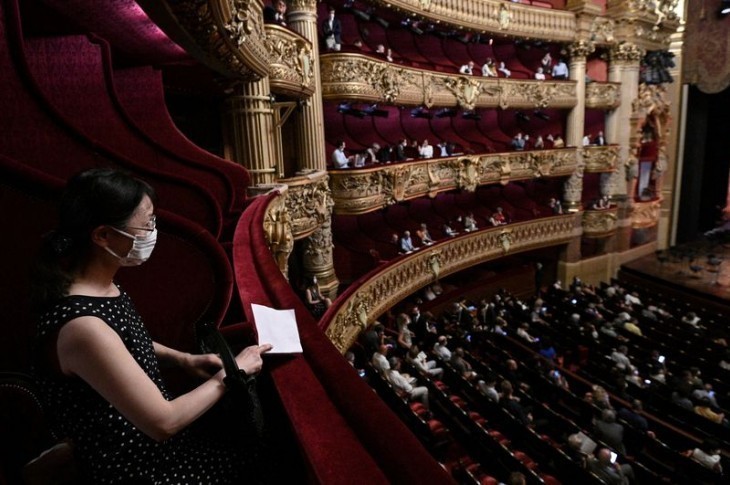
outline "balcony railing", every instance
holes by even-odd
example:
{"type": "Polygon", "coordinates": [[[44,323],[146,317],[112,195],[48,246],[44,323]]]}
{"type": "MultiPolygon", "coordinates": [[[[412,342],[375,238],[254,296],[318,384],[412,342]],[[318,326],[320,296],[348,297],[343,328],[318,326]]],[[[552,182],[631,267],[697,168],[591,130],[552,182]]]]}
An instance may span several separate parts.
{"type": "Polygon", "coordinates": [[[618,219],[618,208],[595,210],[587,210],[583,212],[582,222],[583,236],[591,238],[598,238],[610,236],[616,232],[618,219]]]}
{"type": "Polygon", "coordinates": [[[576,85],[574,81],[544,81],[494,78],[441,73],[403,66],[355,53],[324,54],[320,59],[323,99],[338,100],[349,99],[367,102],[397,103],[401,105],[417,105],[450,107],[455,106],[468,110],[476,108],[571,108],[577,104],[576,85]]]}
{"type": "Polygon", "coordinates": [[[585,99],[587,108],[602,109],[614,109],[621,105],[621,83],[592,82],[586,85],[586,92],[585,99]]]}
{"type": "Polygon", "coordinates": [[[511,181],[550,176],[567,176],[573,173],[577,164],[576,148],[560,149],[473,155],[414,161],[394,164],[376,165],[369,168],[338,170],[330,170],[330,185],[335,205],[335,214],[360,214],[376,210],[401,201],[455,189],[474,191],[477,186],[496,183],[506,184],[511,181]]]}
{"type": "Polygon", "coordinates": [[[605,146],[589,146],[583,147],[583,157],[585,164],[585,171],[592,173],[600,173],[611,172],[615,170],[618,159],[619,145],[607,145],[605,146]]]}
{"type": "Polygon", "coordinates": [[[299,97],[312,95],[315,89],[313,63],[313,50],[310,42],[301,36],[289,30],[273,24],[265,24],[265,31],[266,35],[264,43],[270,55],[269,68],[270,84],[273,92],[287,94],[299,97]]]}
{"type": "Polygon", "coordinates": [[[372,271],[355,282],[337,301],[323,318],[321,324],[336,347],[343,353],[354,343],[360,333],[394,305],[416,291],[440,278],[472,266],[507,255],[567,243],[573,236],[575,220],[574,215],[563,215],[482,230],[442,241],[408,255],[402,256],[372,271]]]}

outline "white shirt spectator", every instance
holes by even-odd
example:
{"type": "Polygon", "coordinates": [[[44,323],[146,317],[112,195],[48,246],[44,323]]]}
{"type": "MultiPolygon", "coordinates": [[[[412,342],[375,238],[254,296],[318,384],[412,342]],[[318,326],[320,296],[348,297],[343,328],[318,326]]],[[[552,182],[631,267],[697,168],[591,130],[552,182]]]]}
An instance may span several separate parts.
{"type": "Polygon", "coordinates": [[[591,144],[591,141],[589,136],[587,135],[585,135],[582,140],[582,144],[583,146],[587,146],[591,144]]]}
{"type": "Polygon", "coordinates": [[[445,360],[450,360],[452,355],[451,351],[447,347],[445,342],[437,342],[434,346],[434,352],[441,358],[445,360]]]}
{"type": "Polygon", "coordinates": [[[349,159],[345,154],[343,148],[338,148],[333,151],[332,156],[332,161],[335,167],[339,169],[348,168],[349,164],[349,159]]]}
{"type": "Polygon", "coordinates": [[[429,144],[426,143],[419,146],[418,151],[419,151],[419,155],[421,158],[428,159],[433,158],[433,146],[429,144]]]}
{"type": "Polygon", "coordinates": [[[468,75],[472,75],[473,73],[474,63],[470,61],[470,62],[461,66],[459,70],[459,73],[468,75]]]}
{"type": "Polygon", "coordinates": [[[377,371],[382,373],[390,369],[390,365],[386,357],[382,354],[376,351],[373,355],[371,362],[373,366],[377,371]]]}
{"type": "Polygon", "coordinates": [[[511,77],[511,71],[508,69],[506,67],[504,63],[505,62],[500,62],[498,70],[500,72],[507,78],[511,77]]]}
{"type": "Polygon", "coordinates": [[[569,70],[567,65],[564,61],[560,60],[557,64],[553,66],[552,71],[552,77],[558,79],[568,79],[569,75],[569,70]]]}

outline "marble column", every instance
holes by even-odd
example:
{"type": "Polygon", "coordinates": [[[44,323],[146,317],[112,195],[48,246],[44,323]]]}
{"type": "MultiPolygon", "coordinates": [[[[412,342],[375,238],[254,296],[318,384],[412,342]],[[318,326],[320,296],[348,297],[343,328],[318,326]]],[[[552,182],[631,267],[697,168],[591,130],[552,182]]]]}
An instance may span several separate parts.
{"type": "Polygon", "coordinates": [[[298,160],[298,170],[304,172],[326,170],[327,157],[325,151],[323,110],[321,92],[321,80],[319,60],[319,45],[317,15],[317,2],[313,0],[293,0],[290,4],[287,19],[290,28],[301,35],[312,43],[313,66],[313,73],[314,83],[317,88],[315,92],[303,105],[295,115],[295,131],[298,160]]]}
{"type": "Polygon", "coordinates": [[[636,178],[637,160],[632,148],[637,135],[631,133],[632,126],[631,119],[633,111],[633,101],[637,99],[639,86],[639,64],[644,52],[634,44],[624,43],[616,46],[611,52],[611,61],[609,67],[609,82],[621,82],[621,105],[607,115],[606,134],[607,143],[619,145],[617,169],[614,173],[603,175],[601,181],[601,190],[603,194],[608,195],[614,202],[628,201],[629,205],[633,196],[628,189],[631,185],[631,181],[636,178]]]}
{"type": "Polygon", "coordinates": [[[252,186],[271,184],[275,181],[276,173],[276,155],[272,140],[275,140],[274,125],[274,117],[270,95],[269,80],[265,77],[258,81],[241,84],[233,95],[226,100],[225,119],[225,131],[226,139],[225,156],[243,165],[251,173],[252,186]]]}
{"type": "Polygon", "coordinates": [[[576,82],[576,91],[577,103],[568,114],[565,141],[567,146],[578,147],[577,156],[577,166],[575,171],[566,182],[564,188],[564,207],[570,211],[579,211],[582,206],[581,202],[583,186],[584,163],[582,149],[582,142],[584,134],[585,117],[586,65],[586,58],[594,49],[593,45],[585,41],[578,41],[569,47],[571,55],[570,62],[570,79],[576,82]]]}

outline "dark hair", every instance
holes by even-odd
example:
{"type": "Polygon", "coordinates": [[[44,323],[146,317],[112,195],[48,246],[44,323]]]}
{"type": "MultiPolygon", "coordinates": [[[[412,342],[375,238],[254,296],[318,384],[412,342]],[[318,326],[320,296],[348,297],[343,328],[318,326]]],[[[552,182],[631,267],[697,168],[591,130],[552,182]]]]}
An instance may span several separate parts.
{"type": "Polygon", "coordinates": [[[32,296],[35,310],[42,311],[66,294],[76,272],[88,257],[91,248],[90,235],[95,228],[106,225],[122,228],[133,214],[145,195],[156,201],[154,190],[145,182],[127,173],[112,169],[90,169],[77,174],[70,178],[62,195],[59,205],[59,223],[55,230],[45,235],[32,273],[32,296]]]}

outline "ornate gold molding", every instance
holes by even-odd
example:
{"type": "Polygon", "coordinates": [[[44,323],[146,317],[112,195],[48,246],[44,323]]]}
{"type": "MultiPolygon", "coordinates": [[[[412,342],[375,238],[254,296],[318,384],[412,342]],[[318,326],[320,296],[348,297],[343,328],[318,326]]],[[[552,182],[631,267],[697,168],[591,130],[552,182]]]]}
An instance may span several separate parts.
{"type": "Polygon", "coordinates": [[[376,210],[401,201],[424,196],[433,196],[440,192],[457,189],[473,191],[480,185],[499,183],[505,184],[510,181],[536,178],[546,176],[567,176],[574,172],[577,162],[577,153],[575,148],[475,155],[415,161],[391,165],[381,165],[369,168],[330,171],[330,184],[335,205],[334,211],[339,214],[360,214],[376,210]]]}
{"type": "Polygon", "coordinates": [[[644,50],[660,50],[668,48],[671,36],[679,26],[679,18],[674,12],[676,5],[674,0],[614,0],[608,3],[607,15],[615,20],[615,34],[617,39],[635,44],[644,50]]]}
{"type": "Polygon", "coordinates": [[[412,13],[419,17],[462,29],[466,28],[481,32],[490,32],[507,34],[513,36],[568,42],[575,38],[576,28],[575,13],[559,9],[549,9],[495,0],[375,0],[375,2],[389,8],[412,13]]]}
{"type": "Polygon", "coordinates": [[[269,67],[270,85],[273,92],[288,94],[294,96],[311,96],[314,92],[314,62],[312,46],[310,42],[301,36],[289,30],[273,24],[266,24],[265,29],[266,36],[264,40],[264,44],[270,55],[269,67]]]}
{"type": "Polygon", "coordinates": [[[402,258],[396,263],[383,268],[360,284],[358,289],[336,303],[337,308],[329,320],[321,322],[327,335],[337,348],[344,353],[355,341],[360,333],[370,325],[383,313],[407,296],[435,280],[434,271],[442,277],[483,262],[499,258],[507,252],[516,253],[566,243],[573,237],[575,218],[570,214],[483,230],[446,240],[402,258]]]}
{"type": "Polygon", "coordinates": [[[639,156],[641,149],[643,126],[650,123],[656,136],[657,152],[657,159],[655,163],[652,176],[657,181],[657,186],[661,188],[661,177],[668,167],[668,160],[667,147],[670,135],[671,113],[671,103],[667,98],[667,89],[665,85],[649,85],[642,82],[639,86],[639,92],[637,98],[632,102],[631,129],[631,136],[629,144],[629,156],[627,162],[631,169],[629,172],[631,176],[637,176],[639,156]]]}
{"type": "Polygon", "coordinates": [[[303,176],[278,180],[277,183],[287,185],[288,189],[285,194],[285,204],[291,223],[293,239],[298,240],[310,235],[329,219],[332,211],[333,202],[328,182],[327,172],[322,171],[303,176]]]}
{"type": "Polygon", "coordinates": [[[271,201],[268,206],[265,213],[263,223],[265,236],[267,244],[284,276],[288,278],[288,259],[294,245],[294,239],[292,233],[291,217],[289,211],[286,206],[286,190],[284,189],[283,193],[271,201]]]}
{"type": "Polygon", "coordinates": [[[618,226],[618,207],[613,209],[597,210],[587,210],[583,212],[582,222],[583,236],[590,238],[600,238],[609,236],[615,233],[618,226]]]}
{"type": "Polygon", "coordinates": [[[527,108],[570,108],[576,105],[576,83],[571,81],[544,81],[489,78],[478,76],[450,75],[401,66],[360,54],[339,54],[323,54],[320,59],[323,100],[340,100],[344,98],[369,102],[397,103],[401,105],[457,106],[470,110],[476,107],[527,108]]]}
{"type": "Polygon", "coordinates": [[[613,172],[616,168],[619,152],[619,145],[608,145],[606,146],[591,146],[583,147],[583,159],[585,163],[585,171],[592,173],[613,172]]]}
{"type": "Polygon", "coordinates": [[[630,221],[631,219],[631,227],[635,229],[646,228],[658,225],[660,216],[662,200],[658,199],[647,202],[634,202],[631,208],[630,221]]]}
{"type": "Polygon", "coordinates": [[[166,2],[173,18],[166,21],[181,26],[207,58],[201,60],[208,63],[213,68],[241,78],[248,81],[256,80],[268,74],[269,53],[264,45],[264,32],[261,3],[250,0],[179,0],[166,2]]]}
{"type": "Polygon", "coordinates": [[[621,83],[591,82],[586,85],[586,108],[603,109],[614,109],[621,105],[621,83]]]}
{"type": "Polygon", "coordinates": [[[631,62],[638,63],[643,57],[646,51],[634,43],[626,42],[621,42],[612,46],[610,50],[610,56],[611,62],[631,62]]]}

